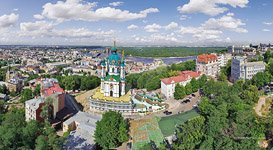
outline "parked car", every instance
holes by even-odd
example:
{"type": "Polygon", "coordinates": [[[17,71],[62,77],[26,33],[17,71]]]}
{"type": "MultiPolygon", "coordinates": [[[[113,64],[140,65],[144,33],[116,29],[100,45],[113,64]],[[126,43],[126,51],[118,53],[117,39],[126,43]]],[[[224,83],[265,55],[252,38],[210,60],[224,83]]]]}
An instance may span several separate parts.
{"type": "Polygon", "coordinates": [[[167,115],[171,115],[173,113],[168,111],[166,114],[167,115]]]}
{"type": "Polygon", "coordinates": [[[127,150],[131,150],[132,148],[132,143],[130,141],[129,144],[128,142],[126,146],[127,150]]]}
{"type": "Polygon", "coordinates": [[[184,99],[186,100],[182,101],[182,103],[186,103],[190,102],[190,99],[184,99]]]}
{"type": "Polygon", "coordinates": [[[190,94],[194,97],[197,95],[194,94],[190,94]]]}

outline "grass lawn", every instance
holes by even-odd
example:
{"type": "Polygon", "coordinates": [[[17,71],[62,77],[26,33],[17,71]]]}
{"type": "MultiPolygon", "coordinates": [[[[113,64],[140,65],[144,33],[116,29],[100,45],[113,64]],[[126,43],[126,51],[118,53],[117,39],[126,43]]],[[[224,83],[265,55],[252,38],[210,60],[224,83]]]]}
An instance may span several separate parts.
{"type": "Polygon", "coordinates": [[[168,136],[172,135],[174,133],[176,125],[179,124],[180,124],[186,121],[199,115],[196,111],[197,110],[193,110],[189,111],[179,114],[167,117],[162,117],[158,123],[162,133],[165,137],[168,136]]]}

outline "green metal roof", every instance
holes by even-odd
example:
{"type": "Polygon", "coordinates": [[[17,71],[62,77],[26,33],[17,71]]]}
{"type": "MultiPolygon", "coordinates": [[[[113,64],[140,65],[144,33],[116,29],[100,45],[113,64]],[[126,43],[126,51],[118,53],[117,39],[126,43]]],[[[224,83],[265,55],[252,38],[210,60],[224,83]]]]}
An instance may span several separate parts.
{"type": "Polygon", "coordinates": [[[114,81],[119,82],[120,80],[120,76],[118,75],[108,75],[105,77],[105,81],[114,81]]]}
{"type": "Polygon", "coordinates": [[[112,47],[111,50],[112,51],[117,51],[117,48],[116,47],[112,47]]]}

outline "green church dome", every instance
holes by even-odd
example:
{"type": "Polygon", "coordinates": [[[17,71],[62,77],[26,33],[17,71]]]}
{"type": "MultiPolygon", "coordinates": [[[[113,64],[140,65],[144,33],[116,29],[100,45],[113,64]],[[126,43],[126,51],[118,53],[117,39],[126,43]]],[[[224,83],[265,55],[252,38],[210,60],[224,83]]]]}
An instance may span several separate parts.
{"type": "Polygon", "coordinates": [[[120,56],[116,53],[114,53],[109,56],[109,60],[111,63],[114,59],[114,61],[118,61],[121,60],[120,56]]]}
{"type": "Polygon", "coordinates": [[[112,52],[116,52],[117,50],[117,48],[116,47],[112,47],[111,50],[112,52]]]}

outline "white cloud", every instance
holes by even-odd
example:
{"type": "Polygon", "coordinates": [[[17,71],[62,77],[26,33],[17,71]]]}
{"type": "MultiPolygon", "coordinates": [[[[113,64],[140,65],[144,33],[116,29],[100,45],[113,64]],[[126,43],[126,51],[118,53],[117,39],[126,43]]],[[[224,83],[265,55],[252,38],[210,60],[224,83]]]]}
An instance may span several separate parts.
{"type": "Polygon", "coordinates": [[[174,22],[172,22],[166,26],[165,27],[166,30],[172,30],[177,28],[178,27],[178,23],[174,22]]]}
{"type": "Polygon", "coordinates": [[[266,29],[261,30],[264,32],[270,32],[272,30],[266,29]]]}
{"type": "Polygon", "coordinates": [[[140,45],[138,44],[149,45],[177,45],[182,43],[182,40],[178,40],[178,39],[174,33],[166,34],[165,34],[156,33],[152,34],[148,36],[137,36],[135,35],[131,37],[134,39],[130,40],[130,41],[134,43],[140,45]]]}
{"type": "Polygon", "coordinates": [[[37,21],[35,22],[26,22],[20,23],[20,30],[21,28],[20,36],[48,36],[52,34],[52,32],[54,25],[51,23],[49,23],[45,21],[37,21]]]}
{"type": "Polygon", "coordinates": [[[136,25],[132,24],[128,26],[127,29],[130,30],[138,29],[138,26],[136,25]]]}
{"type": "Polygon", "coordinates": [[[272,25],[273,23],[273,22],[263,22],[264,25],[272,25]]]}
{"type": "Polygon", "coordinates": [[[233,18],[234,14],[230,13],[227,14],[219,18],[211,18],[206,21],[198,27],[181,27],[178,33],[182,34],[189,34],[191,35],[198,40],[203,41],[227,41],[229,40],[225,39],[222,37],[225,30],[227,30],[240,33],[244,33],[249,32],[244,28],[241,26],[245,26],[245,22],[244,24],[240,19],[233,18]]]}
{"type": "Polygon", "coordinates": [[[58,30],[54,30],[54,34],[55,32],[57,36],[69,38],[88,38],[92,37],[95,38],[104,37],[108,37],[112,36],[115,32],[114,30],[104,31],[91,31],[87,29],[83,28],[78,28],[80,29],[74,29],[58,30]]]}
{"type": "Polygon", "coordinates": [[[189,3],[186,4],[182,6],[177,7],[177,10],[181,13],[203,13],[208,15],[213,16],[226,12],[228,9],[229,8],[222,6],[225,5],[229,5],[235,8],[237,7],[241,7],[242,8],[246,7],[249,1],[250,0],[190,0],[189,3]]]}
{"type": "Polygon", "coordinates": [[[18,20],[19,16],[20,15],[12,13],[8,15],[5,15],[7,14],[0,16],[0,28],[7,28],[15,25],[18,20]]]}
{"type": "Polygon", "coordinates": [[[180,20],[184,21],[185,20],[192,18],[186,15],[181,15],[180,18],[180,20]]]}
{"type": "Polygon", "coordinates": [[[43,16],[39,14],[36,14],[32,16],[36,19],[39,19],[40,20],[45,18],[43,16]]]}
{"type": "Polygon", "coordinates": [[[127,10],[123,10],[109,7],[104,7],[96,9],[95,8],[97,5],[96,1],[92,3],[88,2],[84,2],[81,0],[68,0],[64,1],[58,1],[58,2],[54,4],[50,3],[45,4],[43,7],[42,16],[43,16],[49,19],[54,19],[60,22],[62,21],[69,20],[74,20],[95,21],[104,20],[121,21],[125,21],[137,19],[146,18],[149,13],[156,13],[160,11],[156,8],[149,8],[145,10],[141,11],[137,13],[134,13],[127,10]]]}
{"type": "Polygon", "coordinates": [[[116,32],[114,30],[104,31],[101,30],[97,31],[91,31],[87,29],[83,28],[73,28],[61,29],[57,29],[55,28],[56,24],[44,21],[38,21],[34,22],[24,22],[20,24],[20,30],[21,28],[20,36],[33,37],[51,37],[74,38],[104,38],[114,36],[112,35],[116,32]]]}
{"type": "Polygon", "coordinates": [[[202,27],[181,27],[179,31],[178,32],[182,34],[192,34],[194,38],[198,39],[199,40],[219,40],[221,35],[223,32],[218,30],[206,29],[202,27]]]}
{"type": "Polygon", "coordinates": [[[148,25],[147,24],[144,28],[144,30],[147,32],[157,32],[163,27],[155,23],[152,24],[148,25]]]}
{"type": "Polygon", "coordinates": [[[177,28],[178,28],[178,23],[174,22],[170,22],[169,24],[165,26],[161,26],[161,25],[155,23],[151,24],[145,26],[144,29],[146,32],[154,33],[155,32],[159,32],[159,30],[163,28],[163,29],[168,30],[173,30],[177,28]]]}
{"type": "Polygon", "coordinates": [[[118,1],[116,2],[109,3],[110,6],[114,6],[115,7],[120,6],[125,2],[118,1]]]}
{"type": "Polygon", "coordinates": [[[212,18],[211,18],[208,20],[203,24],[201,25],[203,26],[207,29],[212,29],[219,30],[224,29],[240,33],[244,33],[249,32],[244,28],[241,26],[245,26],[245,22],[244,24],[240,19],[237,19],[233,17],[235,15],[232,13],[227,13],[229,14],[225,15],[218,19],[212,18]]]}

